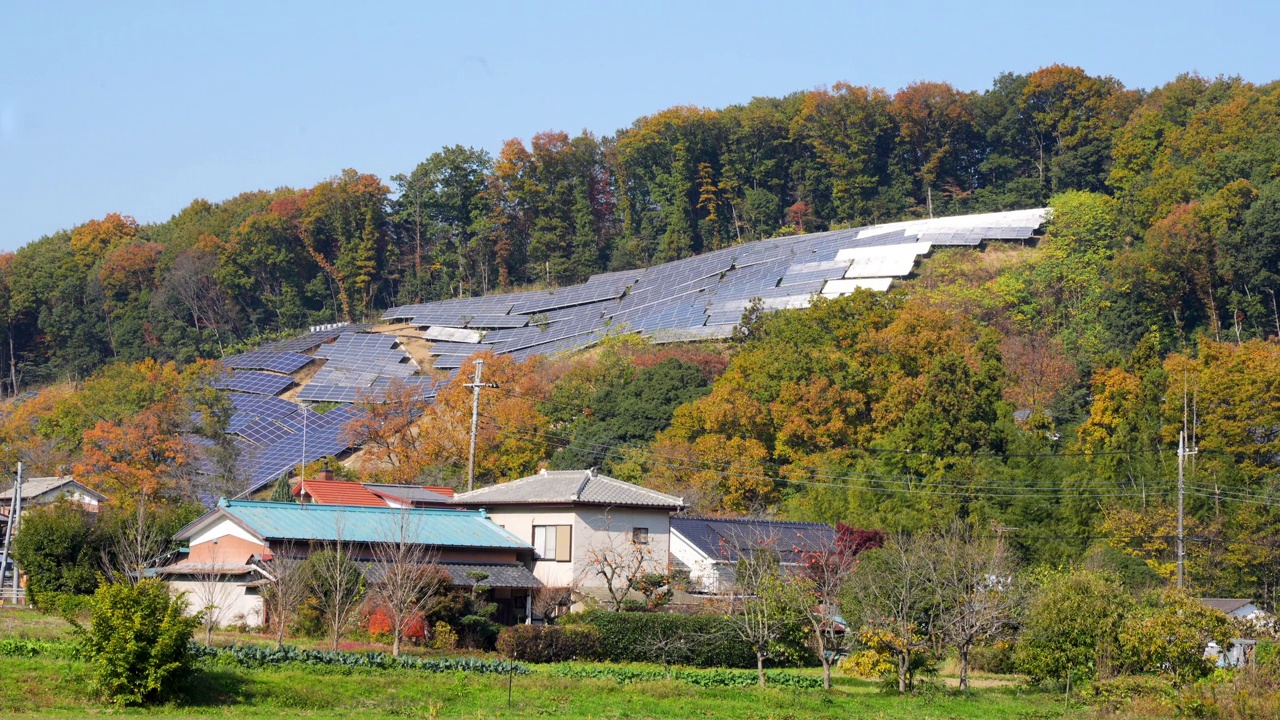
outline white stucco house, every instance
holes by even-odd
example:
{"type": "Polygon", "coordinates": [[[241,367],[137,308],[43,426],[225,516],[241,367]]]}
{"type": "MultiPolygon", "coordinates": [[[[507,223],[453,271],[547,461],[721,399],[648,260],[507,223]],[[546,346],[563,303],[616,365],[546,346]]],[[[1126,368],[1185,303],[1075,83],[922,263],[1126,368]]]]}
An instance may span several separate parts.
{"type": "Polygon", "coordinates": [[[595,558],[606,551],[642,553],[647,566],[664,572],[670,563],[670,517],[684,507],[682,499],[587,470],[543,471],[535,475],[455,495],[452,504],[485,511],[492,520],[534,547],[534,576],[547,588],[597,589],[605,586],[601,577],[594,572],[595,558]]]}

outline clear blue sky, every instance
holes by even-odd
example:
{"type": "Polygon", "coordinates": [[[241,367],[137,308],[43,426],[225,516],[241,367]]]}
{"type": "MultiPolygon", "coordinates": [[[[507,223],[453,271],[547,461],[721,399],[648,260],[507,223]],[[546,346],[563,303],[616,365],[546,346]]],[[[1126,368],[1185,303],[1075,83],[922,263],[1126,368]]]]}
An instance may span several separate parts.
{"type": "Polygon", "coordinates": [[[147,223],[165,220],[198,196],[217,201],[252,189],[310,185],[349,166],[386,177],[406,171],[442,145],[463,144],[496,150],[503,140],[550,129],[608,134],[641,116],[679,103],[716,107],[846,80],[894,90],[917,79],[945,80],[965,89],[985,89],[1001,71],[1025,72],[1056,62],[1080,65],[1090,73],[1114,75],[1130,87],[1152,88],[1185,71],[1240,75],[1258,83],[1280,78],[1273,36],[1280,23],[1280,4],[1263,2],[1130,2],[1126,0],[1063,2],[769,2],[489,3],[371,2],[31,2],[0,0],[0,249],[14,249],[44,234],[119,210],[147,223]]]}

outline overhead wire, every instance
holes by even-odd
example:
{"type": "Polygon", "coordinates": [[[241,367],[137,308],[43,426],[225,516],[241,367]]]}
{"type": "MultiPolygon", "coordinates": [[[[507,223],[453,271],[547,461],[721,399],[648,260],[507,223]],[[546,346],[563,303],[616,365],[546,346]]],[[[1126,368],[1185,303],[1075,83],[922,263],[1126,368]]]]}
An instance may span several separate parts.
{"type": "MultiPolygon", "coordinates": [[[[1103,492],[1086,488],[1069,488],[1038,486],[996,485],[976,485],[969,481],[952,478],[918,478],[910,476],[863,473],[849,473],[841,475],[820,475],[829,481],[809,480],[798,478],[774,477],[761,472],[719,470],[707,467],[700,461],[690,461],[669,456],[655,458],[644,449],[636,447],[639,452],[649,455],[649,463],[685,472],[709,472],[722,476],[732,476],[777,481],[787,484],[894,492],[913,492],[927,494],[958,496],[979,495],[986,498],[1032,498],[1036,499],[1137,497],[1154,495],[1156,492],[1131,489],[1127,491],[1103,492]]],[[[581,450],[605,450],[619,447],[595,443],[574,441],[560,436],[508,427],[494,422],[489,418],[483,418],[487,426],[504,435],[525,439],[567,441],[559,447],[571,447],[581,450]]]]}
{"type": "MultiPolygon", "coordinates": [[[[1173,449],[1154,449],[1132,450],[1019,453],[1001,452],[940,452],[895,448],[858,447],[854,449],[868,453],[917,455],[940,458],[960,457],[985,458],[1050,458],[1128,456],[1156,455],[1161,456],[1173,454],[1173,449]]],[[[563,402],[547,397],[516,391],[509,388],[500,387],[495,390],[512,396],[581,411],[585,409],[583,405],[563,402]]],[[[1216,449],[1200,449],[1201,453],[1217,453],[1216,449]]]]}

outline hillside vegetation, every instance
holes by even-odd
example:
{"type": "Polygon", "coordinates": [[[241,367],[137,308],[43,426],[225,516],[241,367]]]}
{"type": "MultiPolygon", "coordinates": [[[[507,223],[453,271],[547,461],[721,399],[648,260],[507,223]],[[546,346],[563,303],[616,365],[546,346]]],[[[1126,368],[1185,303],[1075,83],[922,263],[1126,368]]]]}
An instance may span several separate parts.
{"type": "MultiPolygon", "coordinates": [[[[1188,573],[1194,593],[1258,598],[1270,606],[1280,573],[1274,488],[1280,451],[1280,115],[1280,86],[1186,75],[1148,92],[1056,65],[1025,75],[1003,75],[984,93],[962,93],[942,83],[918,83],[895,93],[844,85],[716,110],[672,107],[605,138],[548,133],[506,143],[496,159],[468,148],[446,148],[391,183],[350,170],[308,189],[249,193],[219,204],[197,201],[166,223],[145,227],[117,214],[38,240],[0,261],[8,388],[45,387],[38,396],[7,406],[0,428],[5,463],[21,459],[36,473],[71,467],[84,481],[117,495],[188,496],[195,455],[187,438],[201,438],[204,458],[225,448],[226,400],[207,390],[208,358],[309,322],[367,318],[389,304],[580,280],[593,272],[648,264],[760,237],[913,217],[1050,204],[1054,214],[1038,244],[940,250],[894,292],[817,301],[809,310],[747,315],[740,338],[721,345],[648,346],[625,338],[570,358],[488,360],[478,455],[481,482],[515,478],[539,468],[599,465],[610,474],[685,497],[699,513],[766,513],[880,529],[921,530],[961,517],[1004,538],[1029,565],[1091,562],[1142,588],[1172,577],[1178,432],[1199,450],[1187,465],[1188,573]]],[[[428,407],[407,398],[378,407],[351,434],[365,446],[343,474],[401,482],[456,484],[465,472],[471,393],[457,382],[428,407]]]]}

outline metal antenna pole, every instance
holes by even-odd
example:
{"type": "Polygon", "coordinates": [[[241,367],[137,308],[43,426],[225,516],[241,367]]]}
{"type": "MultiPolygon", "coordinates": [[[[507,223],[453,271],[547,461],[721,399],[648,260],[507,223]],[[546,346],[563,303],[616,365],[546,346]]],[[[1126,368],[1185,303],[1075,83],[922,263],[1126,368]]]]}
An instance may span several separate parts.
{"type": "Polygon", "coordinates": [[[473,389],[473,405],[472,410],[467,490],[471,492],[474,488],[475,458],[478,422],[478,406],[480,394],[480,389],[484,386],[482,382],[482,371],[484,360],[478,358],[475,362],[475,374],[473,383],[465,385],[473,389]]]}
{"type": "Polygon", "coordinates": [[[1177,587],[1181,590],[1184,586],[1185,569],[1184,565],[1185,559],[1184,528],[1184,483],[1185,431],[1179,433],[1178,462],[1178,505],[1177,528],[1177,587]]]}

